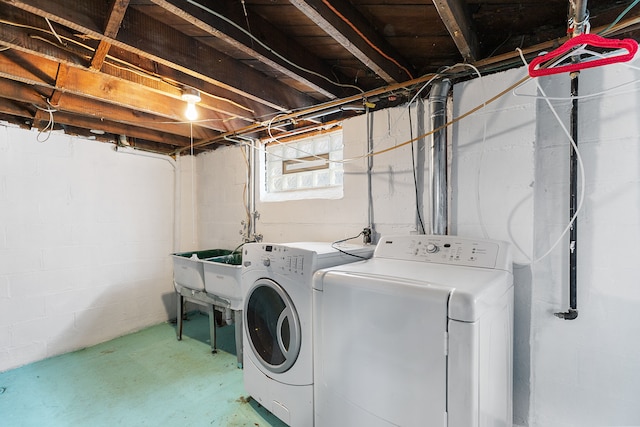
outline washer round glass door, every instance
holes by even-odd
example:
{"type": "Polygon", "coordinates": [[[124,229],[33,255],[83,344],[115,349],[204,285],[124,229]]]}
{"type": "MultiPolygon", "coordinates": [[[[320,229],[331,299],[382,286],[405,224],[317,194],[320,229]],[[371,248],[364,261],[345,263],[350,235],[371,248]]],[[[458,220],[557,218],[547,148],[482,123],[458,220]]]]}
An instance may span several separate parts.
{"type": "Polygon", "coordinates": [[[248,340],[253,351],[261,364],[268,370],[274,373],[283,373],[292,367],[297,358],[300,350],[301,340],[300,322],[293,303],[288,295],[282,287],[272,280],[264,278],[256,281],[247,295],[244,308],[245,324],[248,340]]]}

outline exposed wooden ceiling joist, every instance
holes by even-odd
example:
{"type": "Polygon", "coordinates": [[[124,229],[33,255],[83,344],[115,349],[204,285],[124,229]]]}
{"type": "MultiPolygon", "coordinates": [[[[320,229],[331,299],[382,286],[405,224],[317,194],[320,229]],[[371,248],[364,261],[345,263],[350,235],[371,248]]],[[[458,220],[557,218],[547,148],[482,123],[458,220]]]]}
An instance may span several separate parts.
{"type": "MultiPolygon", "coordinates": [[[[3,95],[5,102],[0,103],[0,112],[15,115],[28,120],[33,120],[37,107],[55,110],[55,123],[72,125],[98,131],[108,130],[107,132],[117,135],[121,134],[136,138],[154,140],[161,140],[174,147],[187,147],[190,142],[188,125],[177,126],[166,123],[154,123],[154,116],[146,115],[131,111],[130,123],[105,120],[103,116],[112,117],[114,107],[96,101],[92,102],[67,94],[60,101],[60,105],[49,105],[43,101],[43,95],[31,85],[0,78],[0,91],[3,95]],[[182,127],[183,136],[174,133],[182,127]],[[143,122],[147,118],[150,122],[143,122]],[[91,110],[91,114],[86,113],[91,110]],[[14,102],[5,101],[10,100],[14,102]]],[[[123,115],[122,109],[118,109],[118,114],[123,115]]],[[[204,138],[205,134],[200,134],[199,137],[204,138]]]]}
{"type": "MultiPolygon", "coordinates": [[[[122,22],[130,0],[112,0],[111,6],[109,11],[104,33],[105,37],[111,38],[115,38],[122,22]]],[[[103,39],[100,42],[91,61],[91,68],[95,70],[100,70],[111,46],[110,43],[103,39]]]]}
{"type": "Polygon", "coordinates": [[[413,77],[411,66],[367,23],[365,19],[348,1],[339,0],[289,0],[294,5],[335,40],[375,73],[381,76],[385,82],[391,84],[408,80],[413,77]]]}
{"type": "Polygon", "coordinates": [[[465,0],[433,0],[434,5],[447,29],[454,41],[465,61],[473,62],[479,59],[479,45],[477,35],[471,18],[465,0]]]}
{"type": "Polygon", "coordinates": [[[264,75],[178,31],[133,9],[128,9],[116,38],[107,37],[97,25],[107,13],[108,5],[100,0],[59,0],[55,2],[48,0],[2,0],[7,3],[38,16],[44,17],[81,33],[84,37],[89,37],[99,41],[104,40],[112,45],[151,59],[155,61],[236,93],[244,97],[264,104],[278,111],[288,111],[292,108],[300,108],[314,104],[312,99],[275,81],[266,79],[264,75]],[[216,70],[215,77],[212,76],[211,70],[216,70]]]}
{"type": "MultiPolygon", "coordinates": [[[[483,74],[521,65],[513,52],[519,46],[531,57],[541,46],[554,47],[566,36],[568,0],[274,0],[0,0],[0,118],[25,127],[45,128],[55,120],[55,128],[90,136],[90,130],[107,132],[99,140],[112,140],[119,135],[125,135],[138,146],[167,153],[177,153],[192,145],[209,151],[239,136],[268,137],[268,128],[279,138],[288,132],[300,132],[357,114],[365,100],[376,109],[399,104],[412,98],[418,88],[413,84],[462,60],[477,66],[483,74]],[[181,96],[186,86],[200,90],[199,121],[186,122],[183,115],[186,105],[181,96]],[[333,108],[349,102],[349,108],[333,108]]],[[[623,2],[590,2],[592,33],[625,16],[612,30],[616,37],[640,37],[637,8],[629,10],[623,2]]],[[[464,70],[446,77],[457,79],[471,78],[464,70]]]]}
{"type": "MultiPolygon", "coordinates": [[[[156,115],[178,122],[183,120],[184,103],[176,101],[181,98],[181,92],[174,87],[172,91],[152,93],[139,85],[101,73],[96,73],[73,67],[68,68],[65,75],[63,88],[56,86],[59,66],[57,62],[15,50],[0,56],[0,76],[30,84],[77,95],[90,99],[100,100],[124,108],[156,115]]],[[[200,108],[202,120],[210,119],[212,121],[203,121],[202,126],[219,132],[227,131],[226,127],[220,125],[220,117],[213,112],[200,108]]],[[[50,104],[54,105],[49,99],[50,104]]]]}
{"type": "Polygon", "coordinates": [[[220,1],[207,3],[187,0],[150,0],[156,5],[190,23],[207,34],[216,38],[271,68],[276,72],[295,80],[330,99],[354,93],[352,88],[345,92],[344,87],[333,83],[331,79],[324,77],[332,74],[331,68],[320,59],[310,54],[294,40],[287,37],[257,14],[243,15],[243,10],[239,2],[220,1]]]}

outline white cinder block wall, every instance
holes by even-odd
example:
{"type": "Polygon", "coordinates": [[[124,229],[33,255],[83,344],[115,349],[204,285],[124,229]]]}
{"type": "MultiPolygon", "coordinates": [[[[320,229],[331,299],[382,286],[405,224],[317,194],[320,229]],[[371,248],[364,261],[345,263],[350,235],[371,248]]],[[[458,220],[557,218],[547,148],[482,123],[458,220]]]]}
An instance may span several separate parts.
{"type": "MultiPolygon", "coordinates": [[[[345,122],[343,126],[344,157],[351,160],[345,164],[344,183],[344,198],[336,200],[313,200],[278,202],[260,202],[258,193],[255,209],[261,214],[257,224],[257,232],[263,235],[265,241],[277,242],[296,241],[333,241],[357,235],[368,225],[367,166],[367,127],[365,115],[345,122]]],[[[246,169],[240,147],[225,147],[197,157],[198,217],[199,241],[202,248],[232,248],[241,243],[241,221],[245,219],[243,189],[246,182],[246,169]]],[[[374,158],[372,179],[375,231],[379,234],[416,232],[415,194],[411,164],[411,149],[409,145],[374,158]]],[[[419,121],[417,120],[418,108],[409,109],[403,108],[390,109],[373,113],[372,132],[375,151],[399,144],[417,135],[419,121]]],[[[416,144],[416,150],[424,150],[424,143],[416,144]]]]}
{"type": "MultiPolygon", "coordinates": [[[[514,313],[514,422],[526,426],[529,409],[530,362],[531,280],[531,264],[533,245],[533,234],[536,127],[536,100],[532,97],[516,97],[511,94],[501,98],[453,126],[451,232],[455,234],[504,240],[511,243],[514,255],[515,308],[514,313]]],[[[454,86],[453,112],[455,117],[460,116],[519,80],[524,75],[521,69],[484,77],[480,83],[476,80],[454,86]]],[[[526,86],[518,90],[526,95],[535,95],[535,86],[526,86]]]]}
{"type": "MultiPolygon", "coordinates": [[[[515,280],[516,287],[514,417],[515,424],[536,427],[613,426],[640,426],[640,407],[636,404],[640,391],[640,345],[636,337],[640,336],[640,269],[637,261],[640,257],[640,129],[637,83],[612,91],[607,90],[639,79],[640,73],[623,65],[613,65],[602,68],[582,71],[580,78],[580,95],[605,93],[579,102],[579,140],[586,176],[585,201],[578,221],[578,320],[564,321],[552,315],[568,309],[568,252],[566,239],[547,257],[539,259],[553,245],[568,223],[568,139],[544,100],[533,97],[510,95],[487,107],[486,111],[460,123],[454,132],[454,204],[457,215],[453,220],[459,233],[510,240],[516,249],[515,280]],[[485,122],[482,115],[488,115],[484,151],[478,148],[485,122]],[[479,199],[482,214],[477,216],[479,199]],[[477,164],[483,164],[479,176],[477,164]]],[[[456,86],[454,106],[457,116],[497,93],[524,75],[525,71],[515,70],[456,86]]],[[[568,75],[541,79],[545,93],[551,97],[567,98],[569,91],[568,75]]],[[[552,103],[568,128],[570,100],[557,100],[552,103]]],[[[517,92],[522,95],[539,95],[534,82],[529,82],[517,92]]]]}
{"type": "MultiPolygon", "coordinates": [[[[534,261],[554,243],[566,224],[568,143],[543,100],[509,95],[455,126],[452,132],[452,232],[508,240],[514,244],[516,280],[514,422],[533,427],[604,426],[640,425],[640,368],[640,285],[640,246],[640,128],[637,83],[613,92],[606,90],[638,79],[640,72],[616,64],[605,68],[583,71],[580,78],[580,93],[606,93],[580,102],[580,140],[586,173],[585,202],[579,218],[578,296],[579,318],[573,321],[559,320],[552,313],[567,309],[567,250],[564,242],[545,259],[534,261]]],[[[174,308],[170,251],[211,247],[230,247],[239,242],[240,221],[245,217],[243,197],[245,166],[239,148],[222,148],[210,154],[178,159],[178,191],[174,187],[174,169],[169,161],[116,154],[110,145],[55,134],[45,143],[36,143],[36,133],[0,126],[0,371],[91,344],[167,319],[174,308]]],[[[273,241],[330,240],[357,234],[367,222],[366,160],[362,159],[346,166],[344,199],[331,201],[258,203],[258,232],[273,241]]],[[[373,187],[374,221],[378,233],[410,233],[416,230],[409,146],[375,157],[373,187]]],[[[524,75],[521,69],[458,85],[454,89],[454,115],[462,114],[524,75]]],[[[407,140],[418,132],[410,132],[405,109],[398,108],[374,113],[374,140],[377,150],[407,140]]],[[[366,152],[366,120],[361,116],[344,123],[345,157],[357,157],[366,152]]],[[[542,80],[548,96],[567,97],[568,90],[566,75],[542,80]]],[[[554,101],[559,114],[568,122],[569,102],[554,101]]],[[[537,96],[536,87],[529,82],[519,93],[537,96]]]]}
{"type": "MultiPolygon", "coordinates": [[[[578,319],[571,321],[558,320],[551,314],[568,308],[568,251],[566,243],[548,257],[534,265],[532,288],[531,361],[531,426],[640,426],[640,363],[640,344],[636,338],[640,336],[640,196],[640,97],[637,90],[640,72],[621,64],[581,71],[579,82],[581,95],[605,93],[579,101],[579,144],[585,170],[584,206],[578,218],[578,319]],[[610,89],[629,83],[620,89],[610,89]]],[[[551,240],[567,222],[568,179],[567,142],[551,117],[550,109],[544,101],[538,99],[535,212],[536,253],[540,254],[548,248],[551,240]]],[[[566,97],[569,92],[568,78],[559,76],[541,81],[548,96],[566,97]]],[[[569,101],[558,100],[553,103],[558,113],[568,121],[569,101]]],[[[636,59],[633,65],[639,67],[640,60],[636,59]]]]}
{"type": "Polygon", "coordinates": [[[2,125],[0,129],[0,371],[97,343],[162,321],[173,315],[175,306],[172,284],[172,264],[169,256],[174,244],[174,166],[167,160],[116,153],[111,145],[52,133],[46,142],[36,142],[37,133],[2,125]]]}
{"type": "MultiPolygon", "coordinates": [[[[517,91],[520,96],[510,94],[454,126],[452,137],[452,189],[451,226],[454,233],[503,239],[513,243],[515,259],[514,272],[516,287],[514,369],[514,423],[534,427],[602,426],[640,425],[640,406],[636,405],[640,390],[640,342],[640,269],[636,260],[640,258],[640,154],[639,103],[637,85],[626,86],[620,91],[580,101],[580,137],[586,172],[586,200],[579,221],[579,319],[572,321],[558,320],[552,313],[568,309],[566,244],[561,245],[546,258],[533,262],[552,246],[567,223],[568,180],[567,176],[568,142],[531,81],[517,91]]],[[[285,202],[258,205],[261,216],[257,229],[268,239],[281,240],[329,239],[356,231],[367,221],[365,161],[348,166],[352,172],[345,177],[345,199],[337,201],[285,202]]],[[[416,229],[413,210],[415,194],[404,176],[410,168],[410,157],[404,148],[374,158],[374,221],[379,232],[410,233],[416,229]]],[[[462,114],[525,76],[521,68],[454,86],[454,115],[462,114]]],[[[617,65],[583,72],[580,79],[581,94],[596,93],[639,78],[640,72],[617,65]]],[[[380,148],[409,139],[408,125],[395,125],[401,108],[375,113],[376,144],[380,148]]],[[[366,152],[366,120],[362,116],[344,123],[346,156],[366,152]]],[[[200,191],[212,200],[230,198],[227,187],[199,180],[200,191]]],[[[566,75],[545,79],[549,96],[567,97],[566,75]]],[[[231,147],[206,156],[199,167],[216,169],[215,156],[231,159],[231,147]]],[[[215,246],[227,232],[209,228],[201,237],[215,246]]],[[[568,122],[569,106],[566,101],[556,101],[560,115],[568,122]]],[[[239,224],[242,213],[226,222],[239,224]]],[[[207,216],[200,210],[200,222],[207,216]]]]}

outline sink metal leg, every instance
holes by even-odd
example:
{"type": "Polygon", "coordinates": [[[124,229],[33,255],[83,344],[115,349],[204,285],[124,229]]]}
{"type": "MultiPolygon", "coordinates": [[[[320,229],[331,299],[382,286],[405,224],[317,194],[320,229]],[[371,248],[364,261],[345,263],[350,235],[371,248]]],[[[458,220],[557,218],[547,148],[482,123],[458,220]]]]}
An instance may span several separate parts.
{"type": "Polygon", "coordinates": [[[180,293],[177,293],[177,308],[176,331],[176,336],[177,340],[182,340],[183,320],[184,298],[180,293]]]}
{"type": "Polygon", "coordinates": [[[234,310],[235,335],[235,339],[237,359],[237,364],[238,368],[243,368],[243,321],[242,310],[234,310]]]}
{"type": "Polygon", "coordinates": [[[216,344],[216,335],[215,306],[211,304],[212,305],[208,305],[209,322],[210,330],[210,337],[211,353],[217,353],[216,344]]]}

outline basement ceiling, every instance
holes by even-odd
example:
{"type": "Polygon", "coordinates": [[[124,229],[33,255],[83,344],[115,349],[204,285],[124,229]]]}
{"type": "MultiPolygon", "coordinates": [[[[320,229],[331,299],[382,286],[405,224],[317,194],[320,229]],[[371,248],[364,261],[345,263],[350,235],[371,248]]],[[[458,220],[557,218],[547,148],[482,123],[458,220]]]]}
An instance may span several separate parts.
{"type": "MultiPolygon", "coordinates": [[[[313,129],[362,112],[364,106],[376,110],[407,101],[432,74],[459,63],[474,64],[484,73],[521,65],[514,48],[521,47],[530,58],[542,50],[549,50],[567,39],[568,0],[224,0],[0,0],[0,120],[47,132],[52,129],[172,155],[189,149],[210,150],[246,137],[263,137],[313,129]],[[189,88],[200,90],[197,121],[187,122],[182,94],[189,88]]],[[[607,28],[625,9],[631,1],[589,1],[591,32],[607,29],[606,36],[640,38],[640,10],[632,9],[612,28],[607,28]]],[[[468,67],[446,69],[452,79],[471,78],[468,67]]]]}

